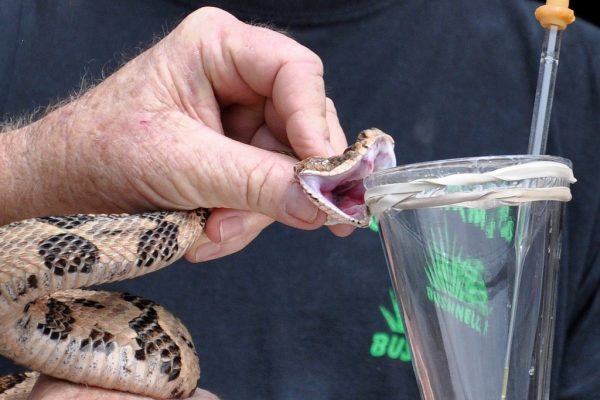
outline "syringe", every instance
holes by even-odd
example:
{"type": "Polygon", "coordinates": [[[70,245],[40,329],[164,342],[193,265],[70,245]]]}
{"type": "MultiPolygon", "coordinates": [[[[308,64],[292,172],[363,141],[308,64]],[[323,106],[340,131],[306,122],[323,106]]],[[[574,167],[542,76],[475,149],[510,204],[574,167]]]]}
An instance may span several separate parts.
{"type": "MultiPolygon", "coordinates": [[[[535,13],[536,18],[545,29],[545,35],[542,50],[530,134],[528,153],[534,155],[540,155],[545,153],[557,70],[562,33],[568,25],[575,20],[574,12],[568,8],[569,0],[547,0],[546,4],[538,8],[535,13]]],[[[508,397],[511,356],[518,306],[521,279],[524,260],[533,233],[529,215],[531,206],[525,202],[519,209],[517,220],[515,236],[521,238],[515,242],[516,261],[513,294],[512,298],[507,342],[502,383],[501,400],[506,400],[508,397]]],[[[534,369],[531,373],[537,373],[534,369]]]]}
{"type": "Polygon", "coordinates": [[[556,75],[558,64],[562,33],[571,22],[575,19],[573,11],[568,8],[569,0],[548,0],[546,4],[538,8],[535,13],[536,17],[545,30],[545,36],[542,48],[536,93],[533,111],[528,152],[529,154],[538,155],[545,153],[553,98],[556,75]]]}

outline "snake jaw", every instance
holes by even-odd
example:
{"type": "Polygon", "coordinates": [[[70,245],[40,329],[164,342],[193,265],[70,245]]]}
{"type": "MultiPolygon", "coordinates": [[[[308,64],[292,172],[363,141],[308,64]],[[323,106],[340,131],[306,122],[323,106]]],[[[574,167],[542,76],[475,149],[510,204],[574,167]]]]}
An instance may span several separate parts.
{"type": "Polygon", "coordinates": [[[342,155],[329,158],[312,157],[299,163],[296,169],[296,175],[303,189],[308,196],[317,206],[328,214],[327,225],[342,224],[350,224],[359,227],[368,227],[370,217],[364,199],[365,188],[362,180],[374,172],[383,169],[394,167],[396,163],[394,151],[394,141],[390,136],[375,128],[361,132],[356,143],[348,148],[342,155]]]}

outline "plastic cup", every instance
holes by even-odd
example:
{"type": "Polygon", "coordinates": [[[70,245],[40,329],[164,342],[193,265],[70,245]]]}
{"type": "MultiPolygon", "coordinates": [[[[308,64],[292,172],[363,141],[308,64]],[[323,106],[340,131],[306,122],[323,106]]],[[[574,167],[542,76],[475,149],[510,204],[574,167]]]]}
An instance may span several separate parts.
{"type": "MultiPolygon", "coordinates": [[[[371,191],[411,182],[417,189],[397,205],[393,199],[378,216],[381,236],[393,285],[400,302],[422,398],[439,400],[548,399],[560,247],[560,223],[565,199],[552,199],[555,191],[566,191],[573,180],[540,172],[530,173],[526,179],[478,179],[502,168],[542,161],[570,167],[570,160],[548,156],[496,156],[447,160],[409,165],[375,173],[365,180],[367,203],[371,191]],[[475,183],[460,181],[436,186],[437,178],[446,178],[463,174],[475,183]]],[[[386,201],[390,194],[379,196],[386,201]]]]}

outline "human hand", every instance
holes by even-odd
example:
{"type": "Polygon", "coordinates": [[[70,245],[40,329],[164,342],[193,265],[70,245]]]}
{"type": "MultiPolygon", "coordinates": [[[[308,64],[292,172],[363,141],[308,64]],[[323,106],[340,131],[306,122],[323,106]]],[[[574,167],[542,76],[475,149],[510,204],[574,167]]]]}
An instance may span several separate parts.
{"type": "MultiPolygon", "coordinates": [[[[153,400],[148,397],[121,392],[117,392],[95,387],[88,387],[42,375],[39,376],[29,396],[29,400],[153,400]]],[[[202,389],[197,389],[192,397],[187,398],[190,400],[218,400],[218,397],[202,389]]]]}
{"type": "MultiPolygon", "coordinates": [[[[326,216],[308,201],[293,177],[294,159],[271,150],[291,150],[301,158],[313,155],[334,155],[347,146],[332,103],[325,96],[322,63],[316,55],[286,36],[264,28],[244,24],[225,12],[214,8],[204,8],[190,15],[169,35],[81,97],[57,109],[33,124],[0,136],[7,156],[0,158],[5,173],[1,215],[5,222],[38,215],[96,212],[133,212],[155,209],[193,209],[199,207],[215,208],[204,230],[211,243],[197,243],[187,255],[193,262],[215,258],[240,250],[273,220],[302,229],[315,229],[323,224],[326,216]]],[[[338,226],[331,229],[338,235],[350,234],[351,227],[338,226]]]]}

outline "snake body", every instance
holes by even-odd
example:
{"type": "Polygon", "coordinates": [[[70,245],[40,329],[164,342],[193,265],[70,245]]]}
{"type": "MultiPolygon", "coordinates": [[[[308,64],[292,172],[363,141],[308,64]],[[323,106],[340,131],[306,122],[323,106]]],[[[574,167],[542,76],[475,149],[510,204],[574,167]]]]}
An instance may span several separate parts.
{"type": "MultiPolygon", "coordinates": [[[[206,208],[192,211],[166,211],[140,214],[90,215],[86,214],[36,218],[13,223],[0,228],[0,354],[41,373],[74,382],[134,393],[156,398],[184,398],[193,394],[200,376],[198,357],[189,333],[180,321],[156,303],[134,295],[77,289],[132,278],[158,270],[178,260],[201,234],[210,211],[206,208]]],[[[392,140],[379,130],[372,130],[371,134],[362,137],[341,156],[334,158],[305,160],[296,167],[296,175],[301,182],[312,173],[322,174],[324,169],[313,166],[328,164],[329,175],[340,174],[334,168],[351,159],[344,171],[361,161],[375,142],[392,140]]],[[[25,398],[35,378],[35,373],[0,377],[0,400],[25,398]]],[[[319,206],[331,214],[331,205],[326,205],[312,192],[306,192],[319,206]]],[[[338,214],[334,220],[342,222],[338,214]]]]}

